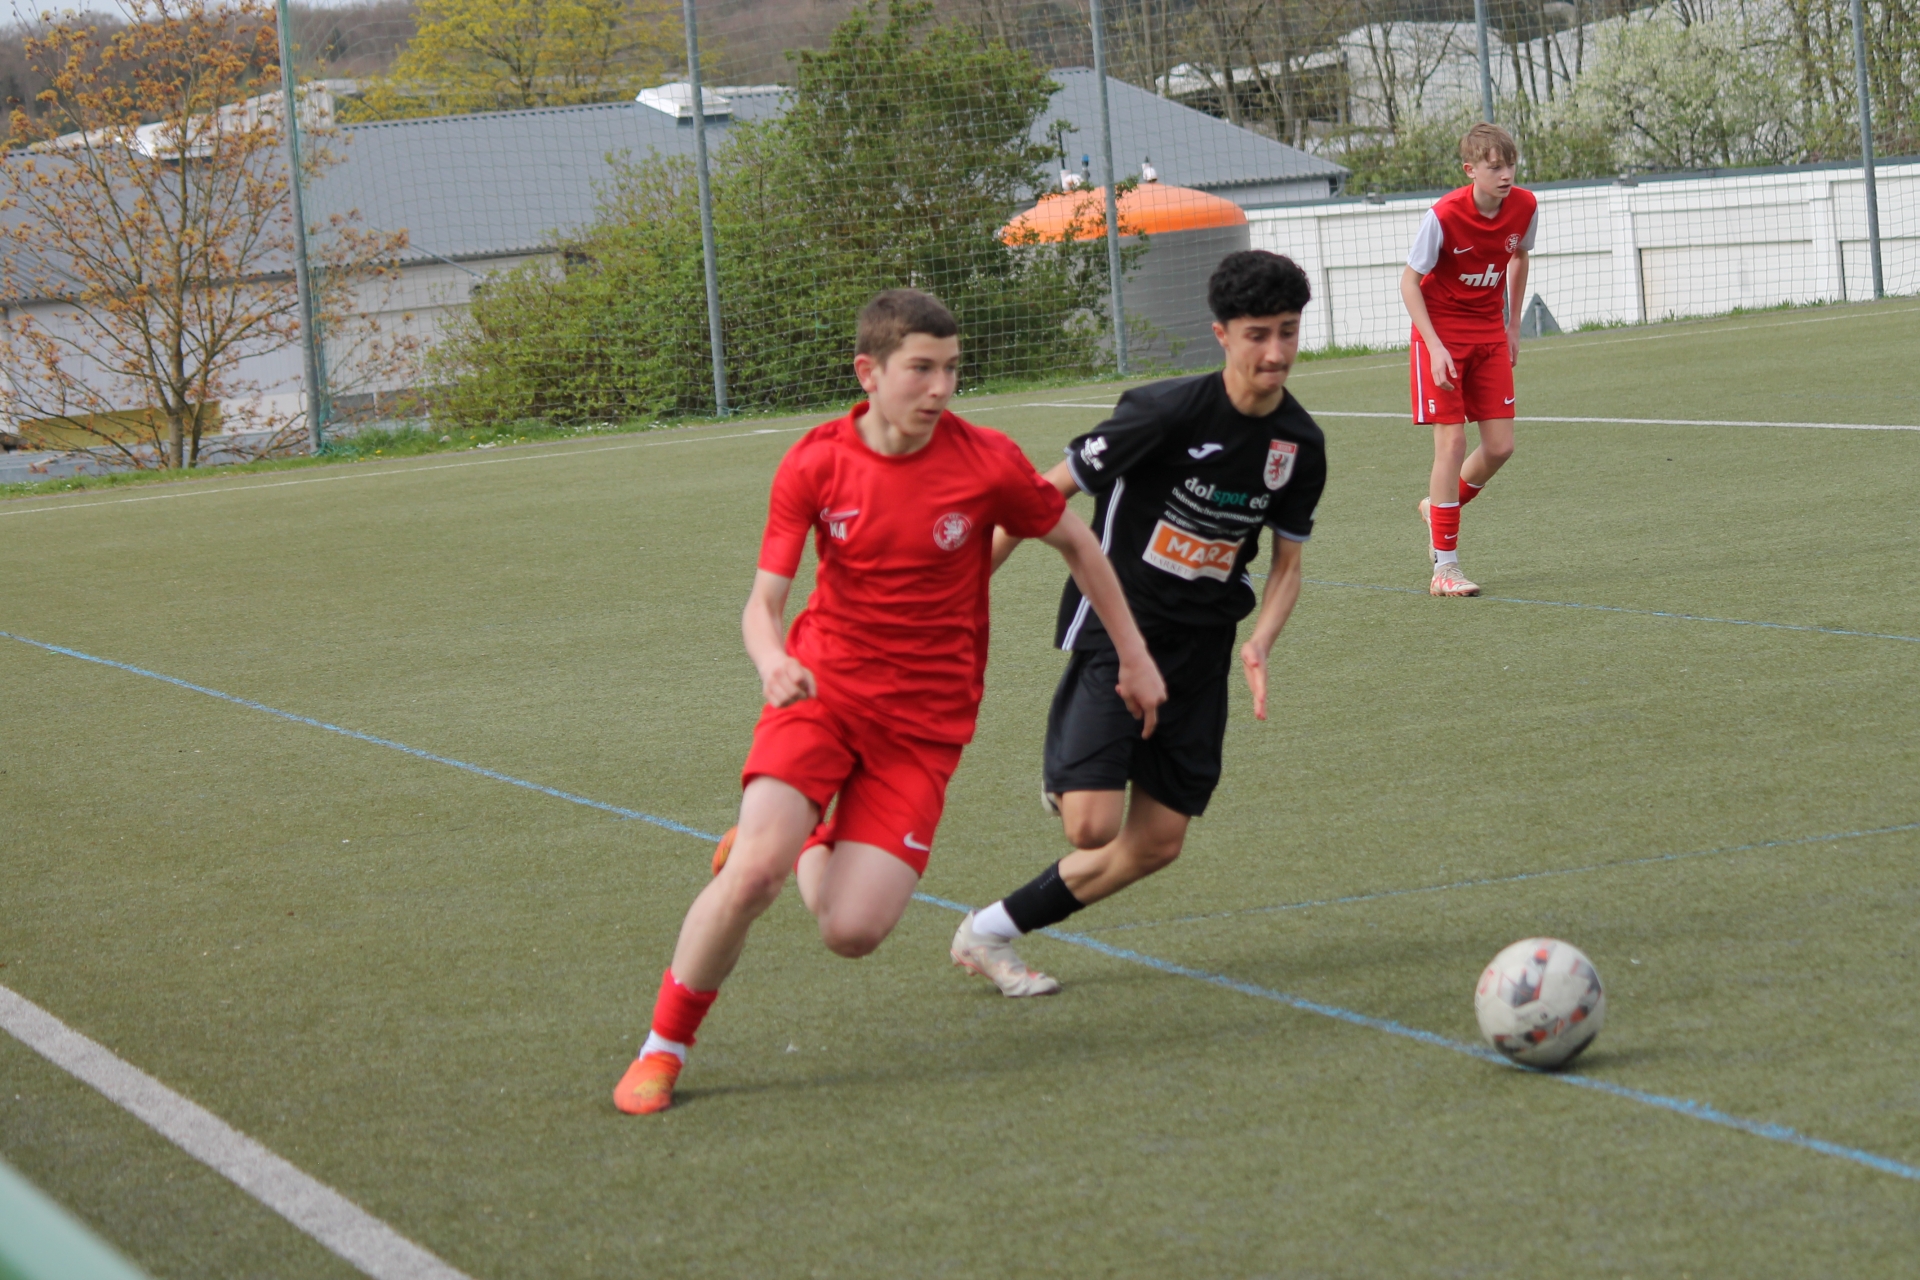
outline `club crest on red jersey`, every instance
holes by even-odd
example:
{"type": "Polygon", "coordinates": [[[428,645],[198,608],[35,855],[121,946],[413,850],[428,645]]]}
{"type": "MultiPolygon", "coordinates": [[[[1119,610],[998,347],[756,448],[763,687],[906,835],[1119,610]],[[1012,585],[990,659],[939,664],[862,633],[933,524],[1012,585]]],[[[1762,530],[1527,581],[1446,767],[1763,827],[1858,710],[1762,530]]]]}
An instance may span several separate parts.
{"type": "Polygon", "coordinates": [[[1518,249],[1521,241],[1521,236],[1517,233],[1509,235],[1506,239],[1505,245],[1507,252],[1511,253],[1518,249]]]}
{"type": "Polygon", "coordinates": [[[972,528],[972,521],[963,513],[953,512],[942,516],[936,521],[933,531],[934,542],[942,549],[948,551],[956,551],[967,542],[972,528]]]}
{"type": "Polygon", "coordinates": [[[1266,487],[1270,490],[1277,490],[1286,485],[1291,477],[1299,447],[1291,441],[1271,440],[1263,477],[1266,487]]]}

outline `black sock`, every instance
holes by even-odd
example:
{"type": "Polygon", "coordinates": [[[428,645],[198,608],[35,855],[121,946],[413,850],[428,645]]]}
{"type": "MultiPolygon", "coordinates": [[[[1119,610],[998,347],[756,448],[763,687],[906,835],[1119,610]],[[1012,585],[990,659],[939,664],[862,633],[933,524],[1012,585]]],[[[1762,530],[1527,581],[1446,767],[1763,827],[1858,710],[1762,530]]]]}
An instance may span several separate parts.
{"type": "Polygon", "coordinates": [[[1069,889],[1060,875],[1060,864],[1056,862],[1035,879],[1005,897],[1002,901],[1008,915],[1023,934],[1059,923],[1084,907],[1069,889]]]}

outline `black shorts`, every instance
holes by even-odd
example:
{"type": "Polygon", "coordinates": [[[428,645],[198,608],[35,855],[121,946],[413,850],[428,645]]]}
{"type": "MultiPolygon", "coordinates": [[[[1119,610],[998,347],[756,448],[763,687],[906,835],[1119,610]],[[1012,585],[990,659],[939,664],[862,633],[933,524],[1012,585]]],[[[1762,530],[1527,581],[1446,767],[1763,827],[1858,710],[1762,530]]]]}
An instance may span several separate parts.
{"type": "Polygon", "coordinates": [[[1228,710],[1228,681],[1234,650],[1234,628],[1205,627],[1175,637],[1150,639],[1149,647],[1167,685],[1168,699],[1159,709],[1154,735],[1141,739],[1142,722],[1133,717],[1115,690],[1120,663],[1112,647],[1073,652],[1053,699],[1048,718],[1043,767],[1045,789],[1050,792],[1123,790],[1130,781],[1162,804],[1188,816],[1202,815],[1219,780],[1228,710]]]}

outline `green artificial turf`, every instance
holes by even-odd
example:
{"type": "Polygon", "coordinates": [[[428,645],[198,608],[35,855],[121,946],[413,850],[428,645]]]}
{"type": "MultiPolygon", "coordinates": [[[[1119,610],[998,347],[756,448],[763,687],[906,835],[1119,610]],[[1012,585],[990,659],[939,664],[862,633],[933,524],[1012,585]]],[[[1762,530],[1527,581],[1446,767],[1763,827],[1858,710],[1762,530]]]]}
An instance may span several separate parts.
{"type": "MultiPolygon", "coordinates": [[[[641,1275],[1906,1276],[1920,1250],[1920,1182],[1042,938],[1025,947],[1068,986],[1058,999],[1010,1003],[947,964],[950,912],[917,904],[877,956],[852,964],[827,955],[793,894],[772,909],[702,1035],[676,1109],[651,1121],[618,1117],[607,1096],[637,1041],[682,912],[707,875],[702,841],[76,659],[0,640],[0,979],[477,1278],[641,1275]]],[[[1303,365],[1292,386],[1328,429],[1332,470],[1299,609],[1275,653],[1273,719],[1258,725],[1237,688],[1224,784],[1178,865],[1069,924],[1111,946],[1469,1042],[1478,969],[1513,938],[1552,932],[1586,948],[1609,985],[1609,1021],[1581,1073],[1920,1165],[1919,1017],[1906,984],[1920,950],[1920,830],[1852,834],[1920,822],[1920,642],[1566,607],[1579,604],[1920,638],[1911,496],[1920,432],[1520,423],[1517,457],[1463,519],[1462,558],[1489,598],[1430,600],[1415,513],[1431,454],[1425,432],[1395,419],[1335,417],[1403,408],[1404,362],[1383,356],[1303,365]]],[[[0,630],[133,665],[711,833],[728,825],[758,693],[737,634],[772,470],[800,422],[766,422],[1,504],[0,630]]],[[[1569,336],[1527,346],[1520,407],[1537,415],[1920,423],[1905,365],[1920,338],[1920,307],[1896,303],[1569,336]]],[[[0,1036],[0,1154],[157,1276],[352,1274],[345,1265],[85,1086],[0,1036]]],[[[1031,545],[997,579],[990,690],[923,888],[944,900],[990,901],[1065,851],[1035,797],[1060,564],[1031,545]]],[[[1093,389],[977,398],[960,407],[1046,460],[1101,416],[1093,389]]]]}

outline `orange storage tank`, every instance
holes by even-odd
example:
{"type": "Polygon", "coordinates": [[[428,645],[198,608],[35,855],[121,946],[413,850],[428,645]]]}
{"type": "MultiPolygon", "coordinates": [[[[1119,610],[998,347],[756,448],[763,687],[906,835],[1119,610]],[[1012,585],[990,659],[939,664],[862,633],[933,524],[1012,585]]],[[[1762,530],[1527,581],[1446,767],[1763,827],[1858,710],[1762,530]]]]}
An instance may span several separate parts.
{"type": "MultiPolygon", "coordinates": [[[[1203,191],[1157,183],[1143,183],[1119,198],[1119,223],[1124,233],[1154,235],[1247,226],[1247,217],[1236,203],[1203,191]]],[[[1078,220],[1073,237],[1079,241],[1104,236],[1105,187],[1096,187],[1044,195],[1035,207],[1013,218],[1002,232],[1010,244],[1032,230],[1042,242],[1058,242],[1066,237],[1069,225],[1078,220]]]]}
{"type": "MultiPolygon", "coordinates": [[[[1136,243],[1144,234],[1149,249],[1126,273],[1122,298],[1128,319],[1130,363],[1137,367],[1214,368],[1220,357],[1206,300],[1207,280],[1223,256],[1251,246],[1247,217],[1236,203],[1203,191],[1157,183],[1143,183],[1119,198],[1119,220],[1123,245],[1136,243]]],[[[1096,187],[1050,194],[1008,223],[1001,234],[1010,245],[1034,239],[1055,244],[1069,237],[1083,241],[1104,237],[1105,188],[1096,187]]]]}

